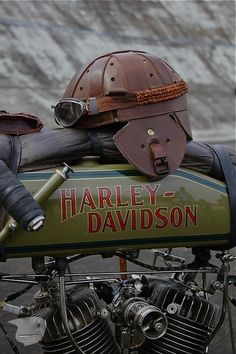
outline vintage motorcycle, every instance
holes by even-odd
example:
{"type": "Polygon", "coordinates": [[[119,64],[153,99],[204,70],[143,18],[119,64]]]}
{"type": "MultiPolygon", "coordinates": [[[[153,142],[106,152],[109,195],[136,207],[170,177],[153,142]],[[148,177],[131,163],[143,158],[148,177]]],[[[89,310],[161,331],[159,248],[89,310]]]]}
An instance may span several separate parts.
{"type": "MultiPolygon", "coordinates": [[[[57,170],[49,169],[18,173],[18,179],[2,164],[1,169],[5,181],[3,201],[11,216],[0,233],[2,260],[24,257],[32,257],[33,274],[1,274],[0,282],[14,282],[26,285],[25,289],[9,295],[0,304],[1,309],[14,314],[21,319],[34,318],[41,333],[39,343],[43,353],[114,354],[118,353],[161,354],[204,354],[221,326],[228,310],[233,352],[235,353],[230,302],[236,306],[236,300],[230,294],[229,286],[236,286],[236,276],[230,274],[230,265],[236,258],[229,251],[235,244],[235,239],[232,235],[232,219],[228,188],[224,182],[189,169],[182,168],[160,181],[149,179],[127,164],[101,164],[95,160],[86,159],[72,169],[67,165],[57,170]],[[70,271],[71,262],[96,254],[105,257],[119,257],[120,269],[115,272],[74,273],[70,271]],[[30,307],[14,305],[10,302],[35,286],[40,286],[30,307]],[[179,247],[191,248],[194,257],[190,262],[172,252],[179,247]],[[222,293],[222,304],[220,308],[213,302],[216,291],[222,293]],[[143,267],[135,272],[127,269],[127,262],[143,267]],[[149,256],[140,260],[140,250],[149,250],[149,256]],[[210,263],[212,249],[217,261],[210,263]],[[34,235],[27,231],[38,231],[34,235]]],[[[18,353],[16,346],[11,342],[13,352],[18,353]]],[[[27,333],[23,333],[27,342],[27,333]]]]}

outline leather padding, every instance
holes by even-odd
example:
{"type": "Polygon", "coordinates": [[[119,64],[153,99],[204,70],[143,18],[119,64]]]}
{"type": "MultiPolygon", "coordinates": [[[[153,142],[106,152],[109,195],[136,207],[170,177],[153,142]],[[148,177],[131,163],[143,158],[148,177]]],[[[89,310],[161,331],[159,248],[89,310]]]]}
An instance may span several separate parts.
{"type": "Polygon", "coordinates": [[[168,115],[166,114],[153,117],[147,117],[143,120],[138,119],[136,120],[132,120],[114,135],[113,139],[117,147],[120,151],[130,163],[144,174],[151,177],[156,177],[158,180],[166,176],[159,176],[156,172],[149,147],[150,143],[155,142],[159,143],[163,149],[167,152],[167,161],[169,168],[168,174],[174,172],[180,165],[185,153],[186,145],[185,134],[178,124],[168,115]],[[154,133],[153,135],[149,135],[150,131],[154,133]]]}
{"type": "Polygon", "coordinates": [[[11,113],[4,111],[0,111],[0,132],[1,134],[12,135],[18,135],[29,134],[40,131],[43,127],[43,124],[41,120],[37,117],[31,114],[27,113],[11,113]]]}
{"type": "Polygon", "coordinates": [[[120,110],[117,111],[117,116],[119,121],[127,121],[127,120],[143,118],[160,115],[169,113],[173,112],[184,111],[186,106],[186,97],[182,96],[175,99],[148,105],[138,106],[133,108],[129,108],[120,110]]]}

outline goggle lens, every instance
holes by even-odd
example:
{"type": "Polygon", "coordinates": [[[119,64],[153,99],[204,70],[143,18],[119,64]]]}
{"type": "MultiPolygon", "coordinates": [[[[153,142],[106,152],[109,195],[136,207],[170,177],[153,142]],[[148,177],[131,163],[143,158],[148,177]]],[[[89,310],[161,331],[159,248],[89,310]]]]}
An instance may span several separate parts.
{"type": "Polygon", "coordinates": [[[54,113],[56,122],[60,125],[64,127],[69,127],[75,125],[78,120],[86,114],[86,105],[83,101],[75,100],[65,100],[67,99],[59,101],[53,108],[54,108],[54,113]]]}

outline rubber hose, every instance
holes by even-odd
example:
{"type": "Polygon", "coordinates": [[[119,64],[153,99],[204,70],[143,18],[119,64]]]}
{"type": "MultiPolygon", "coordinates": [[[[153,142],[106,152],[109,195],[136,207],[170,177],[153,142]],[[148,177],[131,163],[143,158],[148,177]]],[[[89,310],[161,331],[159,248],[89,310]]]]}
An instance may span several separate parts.
{"type": "Polygon", "coordinates": [[[35,217],[45,215],[42,209],[34,199],[30,193],[17,178],[9,169],[4,162],[0,159],[0,206],[3,206],[7,211],[23,228],[27,230],[27,226],[35,217]]]}

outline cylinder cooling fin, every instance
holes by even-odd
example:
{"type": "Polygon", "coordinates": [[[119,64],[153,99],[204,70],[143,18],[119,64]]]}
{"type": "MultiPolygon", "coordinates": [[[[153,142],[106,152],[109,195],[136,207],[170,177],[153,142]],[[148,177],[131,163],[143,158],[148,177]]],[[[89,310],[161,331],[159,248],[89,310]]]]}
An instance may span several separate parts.
{"type": "MultiPolygon", "coordinates": [[[[119,350],[111,330],[106,319],[99,318],[98,311],[101,307],[95,294],[89,290],[85,290],[80,294],[79,298],[67,304],[67,314],[70,328],[74,338],[81,350],[86,354],[118,354],[119,350]]],[[[46,331],[42,339],[39,343],[43,352],[49,354],[77,354],[69,339],[63,326],[59,307],[55,308],[55,309],[48,307],[37,310],[33,315],[42,318],[46,321],[47,325],[46,331]]]]}
{"type": "Polygon", "coordinates": [[[155,295],[152,301],[157,306],[166,313],[166,315],[168,322],[168,328],[164,336],[153,341],[146,339],[144,343],[139,350],[139,354],[204,354],[210,338],[211,333],[215,325],[218,309],[216,306],[211,304],[205,299],[196,294],[178,289],[175,285],[172,288],[169,283],[169,286],[161,286],[159,290],[155,289],[155,295]]]}
{"type": "Polygon", "coordinates": [[[167,315],[168,321],[168,329],[166,333],[163,337],[156,340],[155,341],[145,340],[145,343],[139,351],[140,354],[204,354],[209,338],[209,333],[206,328],[188,320],[179,317],[174,315],[167,315]]]}

